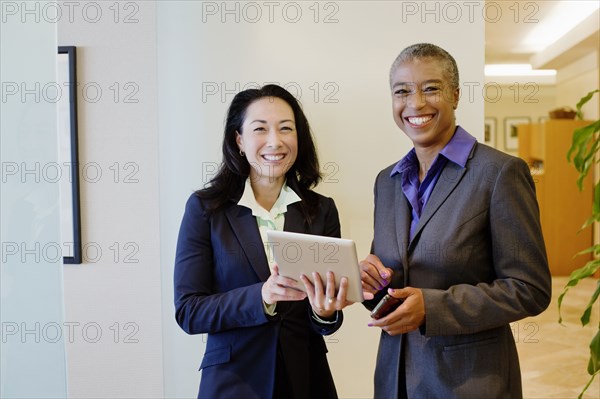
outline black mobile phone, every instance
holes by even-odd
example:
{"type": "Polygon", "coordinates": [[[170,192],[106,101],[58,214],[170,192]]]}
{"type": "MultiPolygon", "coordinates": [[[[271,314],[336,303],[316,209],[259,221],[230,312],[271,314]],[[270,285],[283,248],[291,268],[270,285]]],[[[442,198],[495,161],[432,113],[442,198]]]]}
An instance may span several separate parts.
{"type": "Polygon", "coordinates": [[[402,299],[398,299],[388,294],[387,293],[373,309],[370,316],[374,319],[379,319],[385,316],[397,308],[403,301],[402,299]]]}

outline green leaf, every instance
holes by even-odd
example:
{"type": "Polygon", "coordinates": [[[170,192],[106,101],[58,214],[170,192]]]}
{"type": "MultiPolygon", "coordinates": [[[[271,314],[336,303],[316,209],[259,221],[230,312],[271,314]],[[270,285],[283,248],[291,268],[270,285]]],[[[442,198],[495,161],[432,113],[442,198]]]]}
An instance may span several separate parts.
{"type": "Polygon", "coordinates": [[[597,152],[598,148],[598,138],[594,136],[598,130],[594,123],[590,125],[582,127],[581,129],[593,136],[587,141],[587,145],[582,156],[582,171],[587,168],[591,167],[594,162],[594,157],[597,152]]]}
{"type": "Polygon", "coordinates": [[[599,216],[600,214],[600,183],[597,183],[594,188],[594,189],[593,210],[592,208],[593,215],[599,216]]]}
{"type": "Polygon", "coordinates": [[[597,89],[588,93],[588,94],[580,99],[576,106],[577,111],[576,115],[578,119],[583,119],[583,115],[582,114],[581,109],[583,106],[585,104],[592,98],[594,94],[600,91],[600,90],[597,89]]]}
{"type": "Polygon", "coordinates": [[[574,159],[582,159],[583,154],[587,152],[586,150],[590,141],[591,140],[598,141],[594,138],[593,134],[598,128],[600,121],[596,121],[588,125],[575,129],[573,133],[572,143],[571,147],[568,151],[567,155],[567,159],[570,161],[573,152],[577,151],[577,154],[574,159]]]}
{"type": "Polygon", "coordinates": [[[594,380],[595,378],[600,372],[596,372],[596,373],[592,375],[592,376],[586,385],[583,389],[581,393],[579,394],[578,399],[582,399],[583,395],[589,387],[594,380]]]}
{"type": "MultiPolygon", "coordinates": [[[[567,162],[572,162],[579,174],[576,183],[581,192],[583,189],[584,181],[591,168],[595,163],[600,161],[596,156],[600,150],[600,138],[597,134],[600,130],[600,119],[588,125],[574,130],[571,145],[567,153],[567,162]]],[[[583,279],[592,275],[600,269],[600,259],[594,259],[581,268],[572,272],[568,281],[558,299],[559,321],[562,325],[561,307],[564,297],[570,288],[575,286],[583,279]]],[[[590,344],[590,357],[587,371],[592,376],[578,397],[580,399],[600,372],[600,324],[598,330],[590,344]]],[[[600,183],[596,183],[594,187],[592,209],[592,215],[586,220],[581,229],[585,229],[596,222],[600,222],[600,183]]],[[[600,295],[600,281],[598,281],[596,289],[592,295],[580,319],[583,326],[589,324],[592,310],[600,295]]],[[[583,119],[582,108],[599,91],[598,89],[590,92],[579,101],[576,106],[578,119],[583,119]]],[[[595,245],[580,252],[576,255],[593,253],[597,257],[600,253],[600,245],[595,245]]]]}
{"type": "Polygon", "coordinates": [[[588,365],[588,374],[593,375],[600,371],[600,327],[592,340],[590,344],[590,359],[588,365]]]}
{"type": "Polygon", "coordinates": [[[569,286],[575,286],[579,281],[592,275],[600,268],[600,259],[595,259],[590,261],[580,268],[572,272],[569,278],[570,281],[566,284],[569,286]]]}
{"type": "Polygon", "coordinates": [[[600,214],[597,214],[590,216],[584,223],[580,229],[580,231],[583,230],[591,225],[596,222],[600,221],[600,214]]]}
{"type": "Polygon", "coordinates": [[[594,163],[594,157],[600,148],[600,137],[596,137],[595,133],[600,131],[600,120],[599,120],[591,124],[574,130],[571,148],[567,151],[567,160],[573,163],[576,169],[580,173],[577,182],[580,191],[583,191],[583,181],[588,174],[591,167],[594,163]]]}
{"type": "Polygon", "coordinates": [[[567,151],[567,160],[571,163],[571,159],[574,152],[577,152],[573,157],[573,162],[577,170],[580,171],[581,169],[582,160],[588,146],[589,141],[592,139],[592,135],[589,130],[582,127],[574,130],[573,135],[571,148],[567,151]]]}
{"type": "Polygon", "coordinates": [[[585,155],[583,160],[586,167],[593,165],[594,157],[598,149],[598,143],[599,145],[598,139],[595,139],[592,143],[591,147],[587,154],[585,155]]]}
{"type": "Polygon", "coordinates": [[[591,253],[598,254],[596,253],[600,252],[600,245],[595,245],[593,246],[588,248],[577,253],[574,257],[575,258],[576,256],[586,254],[591,253]]]}
{"type": "Polygon", "coordinates": [[[595,291],[589,301],[580,320],[583,326],[589,324],[591,314],[593,306],[597,300],[600,295],[600,280],[598,280],[597,286],[595,291]]]}
{"type": "Polygon", "coordinates": [[[570,287],[565,287],[560,295],[558,299],[558,303],[559,321],[558,319],[559,324],[563,325],[562,320],[563,322],[561,311],[562,302],[564,297],[568,291],[570,287]]]}
{"type": "Polygon", "coordinates": [[[594,274],[600,267],[600,259],[595,259],[590,261],[580,268],[572,272],[567,283],[564,288],[563,291],[558,298],[559,323],[563,325],[562,320],[561,308],[564,297],[570,288],[576,286],[581,280],[590,276],[594,274]]]}

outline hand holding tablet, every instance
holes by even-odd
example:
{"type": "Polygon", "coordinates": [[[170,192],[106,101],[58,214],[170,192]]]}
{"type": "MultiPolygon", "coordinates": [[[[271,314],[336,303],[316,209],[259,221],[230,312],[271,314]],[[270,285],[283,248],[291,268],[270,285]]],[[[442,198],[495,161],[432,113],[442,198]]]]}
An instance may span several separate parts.
{"type": "Polygon", "coordinates": [[[323,283],[325,281],[328,271],[333,271],[335,278],[336,294],[339,289],[341,276],[348,278],[347,300],[353,302],[360,302],[364,301],[360,276],[360,269],[356,252],[356,247],[353,240],[281,231],[267,231],[268,240],[273,249],[274,259],[278,266],[281,275],[298,280],[300,275],[304,274],[314,285],[313,272],[318,272],[323,283]]]}

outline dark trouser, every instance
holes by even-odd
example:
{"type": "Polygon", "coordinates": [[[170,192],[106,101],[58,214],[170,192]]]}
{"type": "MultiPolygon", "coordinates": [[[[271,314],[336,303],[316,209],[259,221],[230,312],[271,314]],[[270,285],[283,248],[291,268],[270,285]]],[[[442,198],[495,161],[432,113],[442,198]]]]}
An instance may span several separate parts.
{"type": "Polygon", "coordinates": [[[276,366],[275,381],[273,395],[273,399],[294,399],[294,394],[290,383],[288,377],[280,346],[278,344],[277,351],[276,366]]]}

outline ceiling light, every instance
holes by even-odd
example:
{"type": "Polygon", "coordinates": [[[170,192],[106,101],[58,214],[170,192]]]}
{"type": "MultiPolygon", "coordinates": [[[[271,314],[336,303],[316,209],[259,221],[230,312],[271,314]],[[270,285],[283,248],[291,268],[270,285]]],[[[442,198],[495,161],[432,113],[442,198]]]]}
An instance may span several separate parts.
{"type": "Polygon", "coordinates": [[[532,68],[531,64],[489,64],[485,66],[484,72],[485,76],[556,76],[556,70],[550,69],[540,69],[536,70],[532,68]]]}
{"type": "Polygon", "coordinates": [[[600,8],[600,3],[598,0],[584,1],[563,0],[558,2],[551,12],[541,20],[537,24],[522,42],[521,46],[532,52],[539,52],[555,42],[589,16],[594,12],[600,8]]]}

